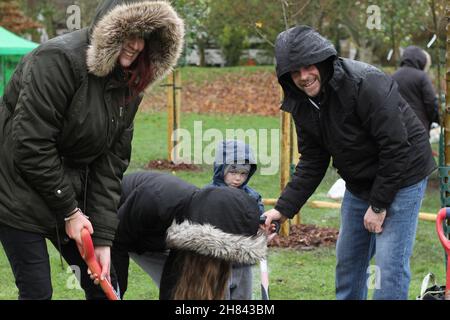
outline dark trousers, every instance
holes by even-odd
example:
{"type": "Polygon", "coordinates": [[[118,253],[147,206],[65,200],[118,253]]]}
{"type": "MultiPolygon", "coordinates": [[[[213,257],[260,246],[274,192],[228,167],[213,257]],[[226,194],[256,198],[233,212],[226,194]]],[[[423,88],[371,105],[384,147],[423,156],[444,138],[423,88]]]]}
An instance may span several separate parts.
{"type": "MultiPolygon", "coordinates": [[[[41,235],[12,228],[4,225],[0,225],[0,241],[7,256],[15,278],[16,285],[19,290],[19,300],[40,300],[51,299],[53,290],[51,280],[49,256],[47,249],[46,238],[41,235]]],[[[87,273],[87,266],[78,251],[75,241],[71,240],[61,246],[61,254],[67,263],[71,266],[77,266],[80,271],[80,284],[85,293],[86,299],[90,300],[95,299],[107,299],[100,286],[94,284],[87,273]]],[[[111,280],[115,288],[116,280],[114,269],[111,265],[111,280]]],[[[57,243],[53,241],[53,245],[59,250],[57,243]]]]}

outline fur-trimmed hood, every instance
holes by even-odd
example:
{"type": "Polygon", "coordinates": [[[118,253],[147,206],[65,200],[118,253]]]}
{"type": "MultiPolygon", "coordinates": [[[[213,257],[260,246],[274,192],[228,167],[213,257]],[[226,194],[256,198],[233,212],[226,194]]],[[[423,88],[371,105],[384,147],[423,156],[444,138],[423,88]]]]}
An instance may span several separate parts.
{"type": "Polygon", "coordinates": [[[90,45],[87,52],[87,64],[89,72],[99,77],[103,77],[111,73],[116,65],[124,40],[134,34],[145,34],[146,43],[151,47],[149,59],[155,70],[155,80],[161,79],[169,72],[176,63],[182,51],[184,32],[184,24],[177,14],[168,2],[164,1],[109,0],[105,0],[97,9],[96,15],[90,28],[90,45]]]}
{"type": "Polygon", "coordinates": [[[267,238],[263,232],[258,232],[256,236],[246,236],[224,232],[210,224],[200,224],[189,221],[185,221],[179,224],[174,222],[167,232],[166,242],[169,249],[187,250],[195,252],[199,254],[226,260],[234,263],[245,264],[254,264],[266,257],[267,249],[267,238]]]}

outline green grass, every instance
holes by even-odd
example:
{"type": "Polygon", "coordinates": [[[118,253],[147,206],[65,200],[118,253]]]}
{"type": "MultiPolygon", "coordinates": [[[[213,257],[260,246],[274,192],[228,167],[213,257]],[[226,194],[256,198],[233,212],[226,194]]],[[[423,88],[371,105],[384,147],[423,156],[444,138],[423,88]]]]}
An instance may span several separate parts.
{"type": "MultiPolygon", "coordinates": [[[[271,299],[334,299],[334,283],[335,247],[318,249],[311,251],[301,251],[290,249],[270,249],[268,259],[270,274],[271,299]]],[[[139,113],[136,118],[132,160],[128,173],[142,169],[149,160],[167,158],[167,139],[166,135],[167,121],[164,113],[139,113]]],[[[440,282],[445,282],[443,252],[434,230],[434,223],[421,221],[419,225],[414,253],[411,260],[412,276],[410,298],[414,299],[419,292],[422,279],[429,272],[434,272],[440,282]]],[[[227,129],[238,128],[247,129],[254,128],[275,129],[279,128],[279,119],[275,117],[247,116],[238,115],[233,116],[182,114],[182,128],[192,130],[195,121],[202,121],[203,132],[209,128],[216,128],[223,132],[227,129]]],[[[67,284],[73,284],[73,276],[67,272],[67,265],[62,271],[59,261],[59,254],[49,242],[48,246],[51,259],[54,299],[83,299],[82,290],[69,289],[67,284]]],[[[159,293],[151,280],[133,261],[130,267],[129,286],[126,299],[157,299],[159,293]]],[[[306,205],[301,212],[302,223],[313,224],[338,228],[340,221],[339,211],[335,209],[314,209],[306,205]]],[[[3,250],[0,250],[0,299],[16,299],[17,291],[8,261],[3,250]]],[[[279,175],[263,176],[257,173],[249,184],[261,193],[264,198],[276,198],[279,194],[279,175]]],[[[178,176],[198,186],[202,186],[210,182],[212,175],[212,165],[202,165],[202,172],[176,172],[178,176]]],[[[312,200],[327,200],[326,193],[338,177],[334,169],[329,169],[325,178],[313,196],[312,200]]],[[[428,189],[421,211],[425,212],[436,213],[440,206],[438,189],[428,189]]],[[[254,269],[254,297],[259,299],[259,271],[257,265],[254,269]]],[[[437,179],[435,174],[430,179],[437,179]]],[[[210,141],[203,144],[208,145],[210,141]]]]}

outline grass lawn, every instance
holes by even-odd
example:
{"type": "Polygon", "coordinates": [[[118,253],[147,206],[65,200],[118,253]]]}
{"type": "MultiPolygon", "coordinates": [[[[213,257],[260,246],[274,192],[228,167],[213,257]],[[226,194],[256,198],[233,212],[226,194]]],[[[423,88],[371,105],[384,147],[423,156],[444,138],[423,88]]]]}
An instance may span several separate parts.
{"type": "MultiPolygon", "coordinates": [[[[334,299],[334,281],[335,247],[306,251],[299,251],[291,249],[270,249],[268,260],[269,262],[271,294],[271,299],[334,299]]],[[[128,173],[142,169],[149,160],[167,158],[166,135],[167,121],[164,113],[139,113],[136,120],[132,159],[128,173]]],[[[443,251],[435,233],[433,223],[420,221],[414,253],[411,261],[412,275],[410,298],[414,299],[419,292],[422,279],[429,272],[434,272],[443,284],[445,269],[443,251]]],[[[259,129],[279,129],[279,121],[278,117],[245,116],[241,115],[231,116],[182,114],[182,128],[192,130],[195,121],[202,121],[203,132],[209,128],[217,128],[223,132],[226,128],[259,129]]],[[[50,243],[49,250],[51,259],[54,299],[83,299],[83,292],[75,287],[73,276],[65,265],[62,271],[57,252],[50,243]]],[[[158,291],[150,279],[137,265],[132,262],[126,299],[157,299],[158,291]]],[[[313,224],[338,228],[340,219],[338,209],[315,209],[305,206],[302,211],[302,223],[313,224]]],[[[0,248],[0,299],[16,299],[17,293],[10,267],[4,252],[0,248]]],[[[256,173],[250,185],[261,193],[264,198],[276,198],[279,194],[279,175],[263,176],[256,173]]],[[[212,175],[212,166],[202,165],[202,172],[177,172],[178,176],[198,186],[202,186],[210,182],[212,175]]],[[[327,200],[326,193],[338,177],[334,169],[329,169],[325,178],[311,199],[318,200],[327,200]]],[[[440,206],[439,191],[429,187],[421,211],[425,212],[436,213],[440,206]]],[[[258,267],[254,267],[254,298],[260,298],[258,273],[258,267]]],[[[208,145],[212,141],[206,141],[203,145],[208,145]]],[[[434,174],[430,180],[438,179],[434,174]]]]}

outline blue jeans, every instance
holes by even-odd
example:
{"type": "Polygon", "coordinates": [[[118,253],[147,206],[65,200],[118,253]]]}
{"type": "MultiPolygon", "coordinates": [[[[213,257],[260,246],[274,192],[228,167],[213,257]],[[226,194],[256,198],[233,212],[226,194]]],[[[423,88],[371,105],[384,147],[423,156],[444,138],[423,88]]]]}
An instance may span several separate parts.
{"type": "Polygon", "coordinates": [[[252,284],[253,280],[252,265],[233,265],[229,282],[228,289],[225,295],[225,300],[252,300],[252,284]]]}
{"type": "Polygon", "coordinates": [[[410,281],[410,267],[409,262],[413,249],[415,238],[419,211],[425,191],[428,179],[427,178],[414,185],[400,189],[391,205],[387,210],[386,218],[383,224],[383,231],[379,234],[372,233],[365,229],[363,221],[369,204],[365,201],[355,196],[347,190],[342,203],[340,231],[336,251],[337,258],[336,273],[336,299],[341,300],[346,299],[361,300],[367,298],[368,288],[374,289],[374,299],[387,300],[407,300],[410,281]],[[370,260],[375,256],[376,265],[369,267],[370,260]]]}

